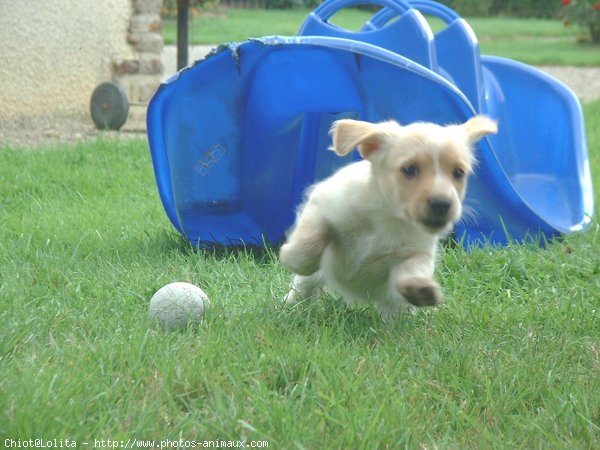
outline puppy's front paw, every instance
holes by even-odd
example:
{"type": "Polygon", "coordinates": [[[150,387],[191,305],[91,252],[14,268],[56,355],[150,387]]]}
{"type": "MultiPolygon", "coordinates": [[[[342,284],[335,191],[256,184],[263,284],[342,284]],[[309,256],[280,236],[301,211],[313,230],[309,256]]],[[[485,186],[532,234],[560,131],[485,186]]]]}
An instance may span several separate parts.
{"type": "Polygon", "coordinates": [[[442,292],[439,286],[434,280],[424,277],[410,277],[402,280],[396,284],[397,291],[410,303],[415,306],[421,307],[428,306],[432,306],[440,304],[443,300],[442,292]]]}
{"type": "Polygon", "coordinates": [[[284,297],[283,301],[288,304],[293,304],[312,297],[318,298],[322,293],[322,279],[319,273],[317,273],[309,277],[298,275],[294,277],[291,288],[287,295],[284,297]]]}
{"type": "Polygon", "coordinates": [[[291,289],[286,295],[283,299],[283,303],[287,304],[292,305],[299,302],[301,300],[302,300],[295,289],[291,289]]]}

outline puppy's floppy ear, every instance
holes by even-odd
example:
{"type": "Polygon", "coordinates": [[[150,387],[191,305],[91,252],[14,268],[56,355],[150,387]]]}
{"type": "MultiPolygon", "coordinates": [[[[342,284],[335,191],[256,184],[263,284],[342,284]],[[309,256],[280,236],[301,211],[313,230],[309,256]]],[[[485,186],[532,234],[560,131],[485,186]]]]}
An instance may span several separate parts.
{"type": "Polygon", "coordinates": [[[332,137],[333,144],[329,149],[341,156],[346,155],[358,146],[359,151],[362,157],[367,159],[379,149],[382,143],[383,135],[377,124],[349,119],[335,121],[330,130],[330,134],[332,137]]]}
{"type": "Polygon", "coordinates": [[[498,129],[497,122],[491,119],[486,116],[481,115],[477,115],[465,122],[462,126],[466,132],[471,143],[475,143],[484,136],[490,134],[496,134],[498,129]]]}

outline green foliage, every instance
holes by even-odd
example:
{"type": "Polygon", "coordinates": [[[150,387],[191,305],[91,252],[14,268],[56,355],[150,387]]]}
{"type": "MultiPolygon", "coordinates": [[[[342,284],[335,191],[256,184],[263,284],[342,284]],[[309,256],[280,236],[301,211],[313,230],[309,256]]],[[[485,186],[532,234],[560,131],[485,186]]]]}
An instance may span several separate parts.
{"type": "Polygon", "coordinates": [[[443,0],[439,3],[447,4],[446,5],[453,9],[462,16],[485,16],[490,15],[494,0],[443,0]]]}
{"type": "Polygon", "coordinates": [[[589,33],[589,39],[595,43],[600,43],[600,1],[580,0],[563,0],[562,2],[564,7],[562,11],[563,20],[565,25],[576,24],[589,33]]]}
{"type": "Polygon", "coordinates": [[[490,10],[490,14],[495,15],[499,14],[521,17],[555,18],[560,9],[560,5],[558,1],[552,0],[494,0],[490,10]]]}
{"type": "Polygon", "coordinates": [[[304,6],[302,0],[264,0],[264,7],[267,9],[286,9],[299,8],[304,6]]]}
{"type": "MultiPolygon", "coordinates": [[[[192,15],[199,15],[202,11],[215,9],[219,4],[221,0],[189,0],[189,9],[192,15]]],[[[170,17],[172,18],[177,16],[178,4],[178,0],[163,0],[161,11],[162,17],[170,17]]]]}
{"type": "MultiPolygon", "coordinates": [[[[534,17],[555,18],[560,9],[560,2],[552,0],[440,0],[440,2],[454,9],[460,14],[466,16],[474,16],[507,15],[521,17],[534,17]]],[[[269,9],[290,9],[302,7],[314,8],[320,4],[323,0],[254,0],[254,4],[251,0],[228,0],[227,4],[234,7],[244,6],[253,3],[255,7],[263,7],[269,9]]],[[[365,0],[365,4],[357,6],[363,8],[370,2],[365,0]]],[[[173,2],[176,0],[166,0],[173,2]]]]}
{"type": "Polygon", "coordinates": [[[560,3],[549,0],[442,0],[439,2],[447,5],[458,12],[461,16],[477,16],[504,15],[520,17],[531,17],[552,18],[556,16],[560,8],[560,3]]]}

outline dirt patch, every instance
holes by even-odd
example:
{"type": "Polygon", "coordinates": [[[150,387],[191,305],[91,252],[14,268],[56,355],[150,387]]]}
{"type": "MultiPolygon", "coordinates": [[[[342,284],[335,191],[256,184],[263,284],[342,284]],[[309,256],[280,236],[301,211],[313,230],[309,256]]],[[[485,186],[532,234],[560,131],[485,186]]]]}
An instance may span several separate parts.
{"type": "Polygon", "coordinates": [[[19,117],[0,122],[0,147],[25,148],[36,148],[73,145],[78,142],[92,139],[101,136],[144,137],[145,133],[107,131],[98,130],[93,123],[91,117],[85,113],[80,115],[19,117]]]}

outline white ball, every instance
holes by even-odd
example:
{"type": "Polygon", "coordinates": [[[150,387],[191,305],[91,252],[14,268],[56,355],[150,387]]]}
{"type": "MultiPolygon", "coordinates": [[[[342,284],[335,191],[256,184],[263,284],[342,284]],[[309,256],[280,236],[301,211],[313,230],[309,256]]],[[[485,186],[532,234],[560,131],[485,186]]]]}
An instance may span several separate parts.
{"type": "Polygon", "coordinates": [[[183,329],[193,322],[200,322],[206,309],[211,305],[208,297],[203,290],[192,284],[184,282],[175,282],[167,285],[158,290],[153,296],[150,301],[149,310],[149,319],[155,321],[167,329],[172,330],[183,329]]]}

